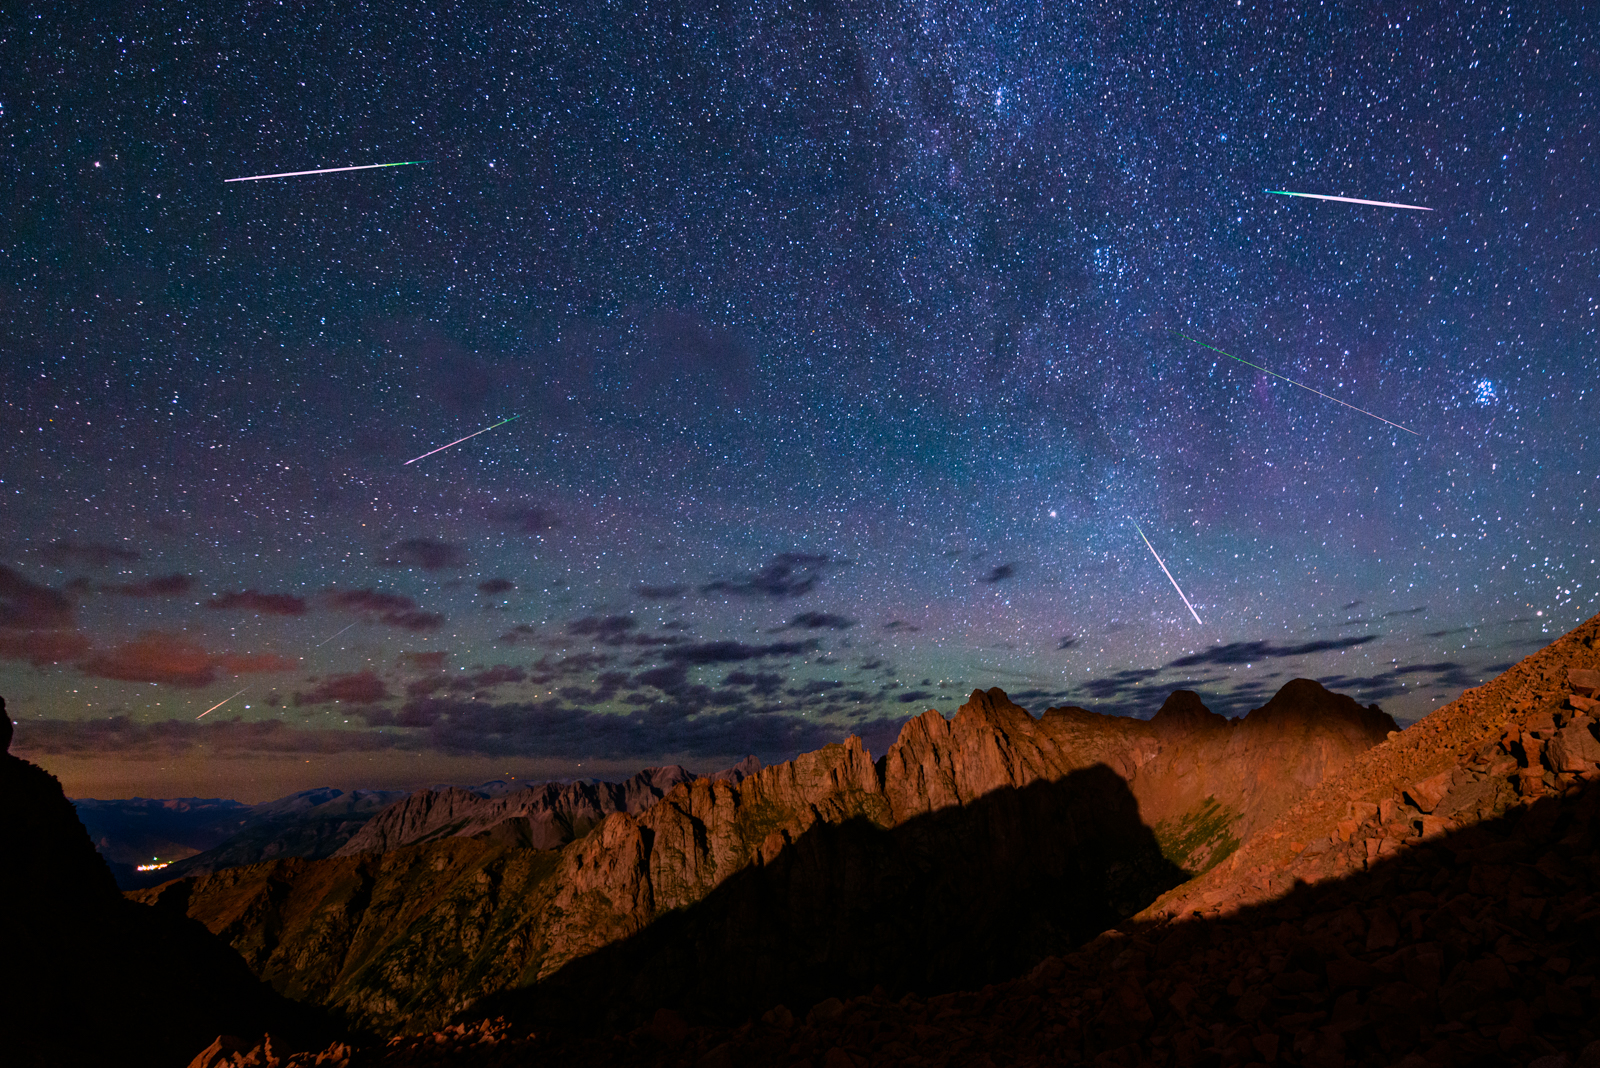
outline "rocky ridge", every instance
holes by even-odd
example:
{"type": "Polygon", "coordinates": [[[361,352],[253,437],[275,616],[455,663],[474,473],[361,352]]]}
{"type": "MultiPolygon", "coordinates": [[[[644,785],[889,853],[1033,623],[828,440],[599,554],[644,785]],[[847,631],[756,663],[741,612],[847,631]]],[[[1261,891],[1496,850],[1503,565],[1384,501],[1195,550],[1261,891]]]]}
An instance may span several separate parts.
{"type": "MultiPolygon", "coordinates": [[[[1105,855],[1106,864],[1152,873],[1156,882],[1126,891],[1118,916],[1134,911],[1187,872],[1211,866],[1305,790],[1393,730],[1389,717],[1297,679],[1263,708],[1236,722],[1210,714],[1193,694],[1176,693],[1150,722],[1055,708],[1036,719],[996,690],[975,693],[950,722],[934,711],[910,721],[888,753],[876,762],[855,738],[743,778],[681,782],[643,813],[612,812],[584,837],[555,851],[530,848],[503,834],[445,837],[392,851],[258,865],[173,883],[134,897],[194,916],[238,948],[255,971],[286,993],[336,1007],[363,1024],[390,1030],[436,1026],[492,993],[547,983],[569,963],[638,935],[660,918],[690,910],[734,876],[767,868],[781,857],[817,857],[800,871],[832,870],[828,850],[854,839],[807,832],[850,827],[933,837],[907,856],[939,856],[939,813],[1056,784],[1101,768],[1131,797],[1129,807],[1156,833],[1129,837],[1123,856],[1105,855]]],[[[983,825],[959,824],[969,841],[1003,840],[1009,855],[1028,854],[1028,804],[992,803],[983,809],[983,825]]],[[[974,885],[963,875],[952,886],[974,885]]]]}
{"type": "Polygon", "coordinates": [[[613,1040],[551,1038],[532,1047],[553,1060],[588,1058],[619,1065],[984,1065],[1031,1064],[1403,1066],[1518,1064],[1544,1068],[1600,1068],[1600,741],[1591,712],[1600,686],[1600,616],[1347,764],[1213,869],[1167,893],[1136,917],[1072,953],[1046,959],[1022,979],[932,998],[871,996],[820,1001],[801,1017],[780,1006],[736,1029],[690,1028],[671,1016],[613,1040]]]}
{"type": "Polygon", "coordinates": [[[659,800],[667,791],[694,778],[683,767],[676,765],[647,769],[620,783],[592,781],[536,784],[501,796],[487,796],[459,786],[417,791],[392,804],[360,828],[332,856],[347,856],[368,852],[387,852],[405,846],[451,836],[468,837],[493,830],[532,848],[554,849],[584,835],[608,815],[617,812],[639,814],[659,800]]]}

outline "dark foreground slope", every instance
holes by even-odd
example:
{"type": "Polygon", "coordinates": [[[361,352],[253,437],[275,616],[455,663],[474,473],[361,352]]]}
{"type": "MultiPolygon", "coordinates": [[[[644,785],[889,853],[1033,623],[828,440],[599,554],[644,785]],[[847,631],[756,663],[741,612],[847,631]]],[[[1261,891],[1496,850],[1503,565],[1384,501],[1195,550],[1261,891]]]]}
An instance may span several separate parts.
{"type": "MultiPolygon", "coordinates": [[[[0,751],[0,1021],[4,1021],[2,1058],[7,1065],[149,1064],[182,1066],[220,1031],[258,1037],[269,1030],[293,1042],[326,1044],[333,1035],[317,1010],[282,999],[251,974],[239,955],[192,920],[142,907],[119,895],[111,875],[53,776],[31,764],[0,751]]],[[[0,711],[0,733],[8,746],[12,724],[0,711]]]]}

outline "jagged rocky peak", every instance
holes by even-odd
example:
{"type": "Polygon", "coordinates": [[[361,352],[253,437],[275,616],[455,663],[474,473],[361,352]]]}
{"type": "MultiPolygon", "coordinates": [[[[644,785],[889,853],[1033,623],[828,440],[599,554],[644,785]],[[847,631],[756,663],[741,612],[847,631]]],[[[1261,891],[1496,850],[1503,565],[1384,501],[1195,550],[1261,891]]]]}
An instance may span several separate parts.
{"type": "Polygon", "coordinates": [[[354,834],[334,855],[342,856],[389,851],[420,842],[493,833],[517,843],[538,848],[557,848],[587,833],[605,817],[616,812],[641,813],[675,787],[692,780],[693,776],[679,764],[645,769],[619,783],[592,780],[534,783],[510,792],[472,790],[454,786],[417,791],[390,805],[354,834]]]}
{"type": "Polygon", "coordinates": [[[1203,702],[1198,693],[1188,690],[1178,690],[1171,693],[1149,722],[1153,730],[1166,735],[1175,735],[1203,731],[1214,731],[1227,728],[1228,722],[1226,718],[1210,710],[1203,702]]]}

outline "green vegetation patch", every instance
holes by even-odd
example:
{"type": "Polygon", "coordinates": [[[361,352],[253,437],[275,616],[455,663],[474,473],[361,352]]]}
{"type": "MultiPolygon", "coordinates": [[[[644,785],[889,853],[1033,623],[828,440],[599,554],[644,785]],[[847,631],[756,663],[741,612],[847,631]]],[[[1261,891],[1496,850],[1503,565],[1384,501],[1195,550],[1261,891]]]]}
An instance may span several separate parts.
{"type": "Polygon", "coordinates": [[[1164,858],[1182,868],[1192,876],[1203,873],[1232,854],[1241,845],[1232,830],[1240,814],[1209,796],[1202,805],[1175,820],[1164,820],[1153,829],[1164,858]]]}

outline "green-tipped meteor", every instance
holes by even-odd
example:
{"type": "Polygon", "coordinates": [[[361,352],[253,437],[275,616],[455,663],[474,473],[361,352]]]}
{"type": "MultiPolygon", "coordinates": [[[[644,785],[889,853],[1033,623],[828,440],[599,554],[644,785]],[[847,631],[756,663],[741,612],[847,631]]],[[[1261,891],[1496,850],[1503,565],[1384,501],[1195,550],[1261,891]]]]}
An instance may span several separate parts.
{"type": "Polygon", "coordinates": [[[287,172],[227,179],[225,182],[238,182],[310,175],[369,169],[373,169],[423,164],[430,161],[405,161],[401,162],[329,168],[303,171],[299,172],[287,172]]]}
{"type": "Polygon", "coordinates": [[[488,431],[520,418],[520,414],[504,419],[497,423],[437,448],[405,462],[404,466],[412,463],[454,446],[488,431]]]}
{"type": "Polygon", "coordinates": [[[1179,336],[1194,343],[1303,389],[1309,391],[1416,436],[1420,436],[1419,433],[1368,411],[1362,409],[1272,371],[1179,332],[1173,331],[1179,336]]]}
{"type": "Polygon", "coordinates": [[[1158,564],[1166,575],[1198,624],[1204,625],[1193,606],[1176,582],[1176,581],[1135,520],[1130,517],[1130,521],[1156,559],[1158,564]]]}
{"type": "Polygon", "coordinates": [[[1433,209],[1421,206],[1405,204],[1319,194],[1274,190],[1266,190],[1268,194],[1308,198],[1375,206],[1413,210],[1432,211],[1433,209]]]}

